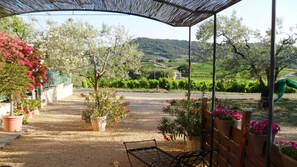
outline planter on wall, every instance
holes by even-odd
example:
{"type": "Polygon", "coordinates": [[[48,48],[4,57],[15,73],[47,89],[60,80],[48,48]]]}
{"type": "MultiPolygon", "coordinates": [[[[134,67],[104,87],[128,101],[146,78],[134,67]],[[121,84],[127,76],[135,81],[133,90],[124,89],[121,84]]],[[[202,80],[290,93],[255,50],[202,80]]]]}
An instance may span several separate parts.
{"type": "Polygon", "coordinates": [[[297,167],[297,161],[289,156],[285,154],[283,154],[280,150],[280,154],[282,159],[282,163],[283,167],[297,167]]]}
{"type": "Polygon", "coordinates": [[[4,115],[6,116],[2,116],[2,118],[4,125],[4,131],[7,132],[16,132],[21,131],[22,127],[23,115],[18,116],[14,116],[4,115]]]}
{"type": "Polygon", "coordinates": [[[235,122],[232,120],[227,120],[215,119],[217,127],[217,130],[222,134],[225,136],[228,136],[226,137],[230,138],[232,126],[234,126],[235,122]]]}
{"type": "MultiPolygon", "coordinates": [[[[253,147],[254,153],[257,155],[264,155],[265,151],[265,150],[267,135],[260,135],[254,134],[249,132],[250,140],[253,147]]],[[[273,135],[272,138],[272,142],[274,141],[275,135],[273,135]]]]}

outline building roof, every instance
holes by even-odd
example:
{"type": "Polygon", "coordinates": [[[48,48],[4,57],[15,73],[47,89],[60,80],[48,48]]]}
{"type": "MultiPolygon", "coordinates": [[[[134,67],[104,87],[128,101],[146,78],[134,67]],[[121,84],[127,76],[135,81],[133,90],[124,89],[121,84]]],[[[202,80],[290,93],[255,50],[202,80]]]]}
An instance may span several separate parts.
{"type": "Polygon", "coordinates": [[[126,14],[139,16],[155,20],[174,26],[192,26],[240,1],[242,0],[0,0],[0,18],[8,16],[27,13],[51,11],[100,11],[124,13],[126,14]]]}

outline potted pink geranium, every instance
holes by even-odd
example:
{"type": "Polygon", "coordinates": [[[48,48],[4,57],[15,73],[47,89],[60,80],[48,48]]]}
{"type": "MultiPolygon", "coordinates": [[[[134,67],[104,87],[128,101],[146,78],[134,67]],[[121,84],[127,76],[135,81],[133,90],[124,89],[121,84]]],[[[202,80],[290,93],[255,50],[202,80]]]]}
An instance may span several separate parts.
{"type": "Polygon", "coordinates": [[[218,108],[213,112],[213,114],[215,118],[216,126],[219,132],[220,132],[224,135],[228,137],[230,137],[230,133],[231,133],[232,126],[235,126],[237,122],[238,121],[242,118],[242,114],[241,114],[237,112],[239,111],[226,109],[218,108]]]}
{"type": "MultiPolygon", "coordinates": [[[[254,147],[254,153],[258,155],[262,155],[264,152],[264,147],[267,137],[268,128],[268,124],[269,124],[267,119],[263,119],[265,120],[255,121],[253,121],[249,123],[247,127],[249,131],[250,140],[252,144],[254,147]]],[[[272,123],[272,131],[273,139],[274,141],[274,137],[280,130],[280,128],[277,123],[273,122],[272,123]]]]}

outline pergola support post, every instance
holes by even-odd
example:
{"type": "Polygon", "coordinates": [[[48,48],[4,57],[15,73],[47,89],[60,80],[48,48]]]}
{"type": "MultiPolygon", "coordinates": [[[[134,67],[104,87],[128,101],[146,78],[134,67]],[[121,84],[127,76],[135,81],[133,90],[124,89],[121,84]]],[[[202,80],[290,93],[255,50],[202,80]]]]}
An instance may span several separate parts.
{"type": "Polygon", "coordinates": [[[270,167],[271,156],[272,150],[272,124],[274,109],[274,92],[275,70],[275,38],[276,10],[276,0],[272,0],[272,9],[271,28],[271,42],[270,61],[270,70],[269,89],[269,103],[268,122],[268,126],[266,150],[266,167],[270,167]]]}
{"type": "Polygon", "coordinates": [[[189,41],[188,46],[188,88],[187,99],[190,100],[191,96],[191,26],[189,26],[189,39],[188,43],[189,41]]]}
{"type": "MultiPolygon", "coordinates": [[[[212,87],[212,110],[210,111],[214,112],[215,108],[215,97],[216,75],[216,45],[217,27],[217,18],[216,14],[214,14],[214,18],[213,41],[213,70],[212,87]]],[[[210,157],[210,167],[212,167],[213,152],[213,148],[214,132],[214,117],[212,114],[211,125],[211,137],[210,150],[211,148],[210,157]]]]}

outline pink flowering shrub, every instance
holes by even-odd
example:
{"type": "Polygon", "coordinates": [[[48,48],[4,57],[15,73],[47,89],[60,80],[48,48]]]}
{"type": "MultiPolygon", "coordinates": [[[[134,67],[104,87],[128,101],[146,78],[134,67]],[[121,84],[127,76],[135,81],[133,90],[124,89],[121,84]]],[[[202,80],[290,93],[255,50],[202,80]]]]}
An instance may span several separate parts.
{"type": "Polygon", "coordinates": [[[296,160],[297,162],[297,143],[295,142],[283,141],[279,141],[277,142],[276,143],[276,144],[282,153],[296,160]]]}
{"type": "MultiPolygon", "coordinates": [[[[268,126],[268,120],[266,119],[259,121],[253,121],[248,124],[248,128],[251,133],[259,135],[265,135],[267,134],[268,126]]],[[[279,130],[280,132],[280,127],[274,122],[272,122],[272,134],[274,135],[278,133],[279,130]]]]}
{"type": "Polygon", "coordinates": [[[214,117],[216,117],[222,120],[235,120],[233,121],[240,120],[242,118],[242,114],[241,114],[234,110],[224,109],[221,108],[217,108],[213,113],[214,117]]]}
{"type": "Polygon", "coordinates": [[[162,111],[170,115],[170,117],[164,117],[161,121],[160,125],[158,129],[162,134],[163,135],[165,140],[176,140],[176,137],[182,137],[186,136],[187,137],[191,140],[193,136],[200,136],[201,134],[201,122],[200,107],[201,101],[196,100],[198,99],[193,99],[189,101],[184,99],[182,100],[174,100],[168,101],[169,105],[164,106],[162,111]]]}
{"type": "Polygon", "coordinates": [[[47,80],[46,73],[46,67],[41,63],[42,55],[36,50],[24,41],[17,37],[13,38],[14,37],[10,37],[5,33],[0,33],[0,62],[13,63],[15,63],[19,65],[19,66],[23,66],[27,67],[27,73],[28,77],[32,80],[32,84],[28,85],[28,89],[31,93],[35,86],[41,86],[45,84],[46,84],[47,80]]]}

